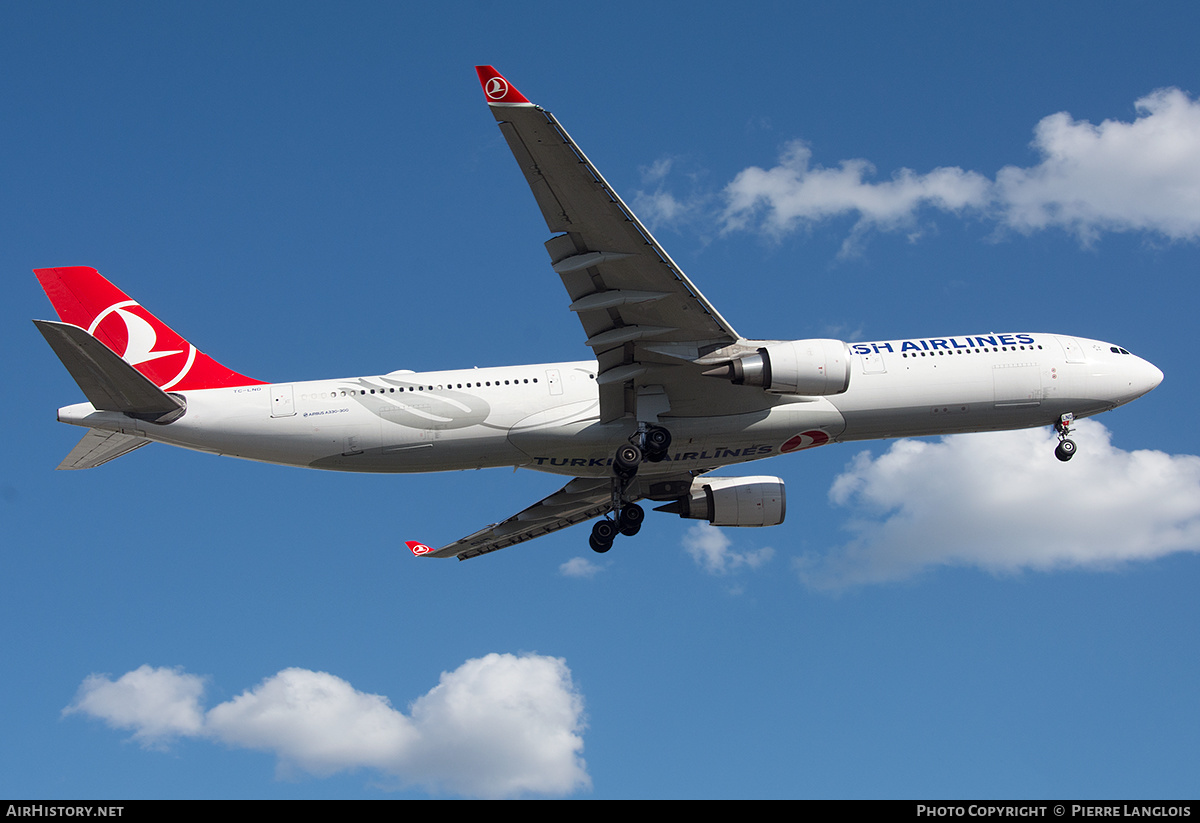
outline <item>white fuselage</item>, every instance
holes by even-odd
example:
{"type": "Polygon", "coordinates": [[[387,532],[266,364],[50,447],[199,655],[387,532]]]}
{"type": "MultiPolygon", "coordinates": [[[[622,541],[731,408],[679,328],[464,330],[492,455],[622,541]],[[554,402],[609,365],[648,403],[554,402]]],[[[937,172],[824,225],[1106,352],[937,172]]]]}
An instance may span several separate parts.
{"type": "MultiPolygon", "coordinates": [[[[62,422],[138,435],[177,446],[265,462],[332,470],[372,472],[419,472],[511,466],[575,476],[609,476],[613,453],[638,427],[631,417],[600,424],[595,361],[419,373],[395,372],[381,376],[185,391],[186,413],[170,424],[158,425],[80,404],[59,409],[62,422]]],[[[1018,428],[1053,424],[1066,412],[1082,418],[1128,402],[1157,386],[1163,375],[1153,365],[1108,343],[1049,334],[995,334],[850,344],[851,376],[847,392],[827,397],[772,395],[749,385],[739,389],[764,395],[763,409],[752,413],[697,417],[660,416],[674,438],[666,461],[644,466],[645,473],[705,470],[832,442],[1018,428]]]]}

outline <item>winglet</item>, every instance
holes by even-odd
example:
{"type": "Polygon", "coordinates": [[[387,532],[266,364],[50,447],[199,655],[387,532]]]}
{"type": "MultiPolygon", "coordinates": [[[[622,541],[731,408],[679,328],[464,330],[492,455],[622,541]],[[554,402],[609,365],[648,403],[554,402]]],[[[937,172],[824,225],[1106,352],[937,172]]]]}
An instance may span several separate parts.
{"type": "Polygon", "coordinates": [[[533,105],[530,101],[523,95],[493,67],[489,66],[476,66],[477,73],[489,105],[498,106],[533,105]]]}
{"type": "Polygon", "coordinates": [[[432,553],[434,549],[422,543],[415,541],[406,541],[406,544],[415,556],[420,556],[432,553]]]}

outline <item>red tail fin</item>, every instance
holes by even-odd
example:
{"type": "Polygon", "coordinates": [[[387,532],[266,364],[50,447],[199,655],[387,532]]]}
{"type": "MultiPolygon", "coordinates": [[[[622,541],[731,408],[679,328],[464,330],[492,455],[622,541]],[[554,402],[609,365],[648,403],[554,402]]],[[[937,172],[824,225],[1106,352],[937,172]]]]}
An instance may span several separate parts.
{"type": "Polygon", "coordinates": [[[65,267],[33,270],[62,321],[78,326],[86,330],[162,389],[179,391],[260,384],[264,382],[244,376],[221,365],[201,352],[93,269],[88,267],[65,267]]]}

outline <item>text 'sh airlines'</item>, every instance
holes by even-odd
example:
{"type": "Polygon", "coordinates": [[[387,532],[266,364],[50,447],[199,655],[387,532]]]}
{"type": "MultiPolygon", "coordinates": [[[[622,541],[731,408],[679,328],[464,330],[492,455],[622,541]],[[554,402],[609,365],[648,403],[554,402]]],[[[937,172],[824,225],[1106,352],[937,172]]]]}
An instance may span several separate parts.
{"type": "Polygon", "coordinates": [[[1034,345],[1034,337],[1029,334],[1002,334],[967,337],[936,338],[928,340],[909,340],[850,344],[851,354],[867,354],[887,352],[911,352],[915,353],[965,350],[1001,346],[1034,345]]]}
{"type": "Polygon", "coordinates": [[[646,514],[638,500],[661,503],[655,509],[724,526],[770,526],[785,519],[784,481],[774,476],[713,476],[721,467],[844,441],[1053,426],[1059,435],[1055,455],[1065,463],[1075,454],[1071,422],[1135,400],[1161,383],[1162,371],[1118,345],[1061,334],[987,333],[848,344],[834,339],[762,340],[742,338],[692,283],[608,183],[553,115],[532,103],[489,65],[476,68],[488,104],[522,171],[551,235],[544,245],[587,337],[592,356],[578,361],[423,373],[408,372],[304,382],[267,383],[241,375],[210,358],[90,267],[35,270],[61,321],[34,321],[88,400],[59,410],[58,419],[88,430],[58,468],[90,469],[152,442],[267,462],[328,470],[396,473],[515,466],[568,476],[565,486],[513,516],[436,549],[415,540],[407,544],[417,556],[469,559],[594,518],[589,543],[596,552],[608,552],[618,534],[636,535],[646,514]]]}

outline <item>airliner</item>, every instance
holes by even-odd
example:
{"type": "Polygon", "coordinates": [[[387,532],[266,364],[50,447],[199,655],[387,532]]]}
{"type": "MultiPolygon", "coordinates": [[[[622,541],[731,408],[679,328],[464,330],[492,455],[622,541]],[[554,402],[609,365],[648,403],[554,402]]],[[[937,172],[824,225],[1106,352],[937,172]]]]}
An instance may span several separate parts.
{"type": "Polygon", "coordinates": [[[590,548],[606,553],[618,535],[636,535],[646,514],[637,501],[658,502],[657,510],[722,526],[754,527],[780,524],[785,516],[785,484],[779,477],[712,475],[723,467],[841,442],[1053,426],[1058,436],[1055,457],[1068,462],[1077,449],[1070,437],[1072,421],[1126,404],[1160,385],[1162,371],[1119,345],[1062,334],[1029,332],[962,334],[850,343],[833,339],[759,340],[741,337],[694,285],[605,179],[553,115],[531,102],[491,66],[476,67],[484,94],[552,235],[544,247],[583,327],[591,357],[577,361],[416,373],[410,371],[308,382],[268,383],[242,375],[211,359],[90,267],[65,267],[34,270],[60,321],[33,321],[88,400],[58,409],[59,421],[88,429],[58,469],[91,469],[152,442],[271,463],[337,471],[395,473],[518,467],[569,477],[563,487],[511,517],[436,549],[416,540],[406,543],[415,556],[472,558],[593,519],[590,548]]]}

